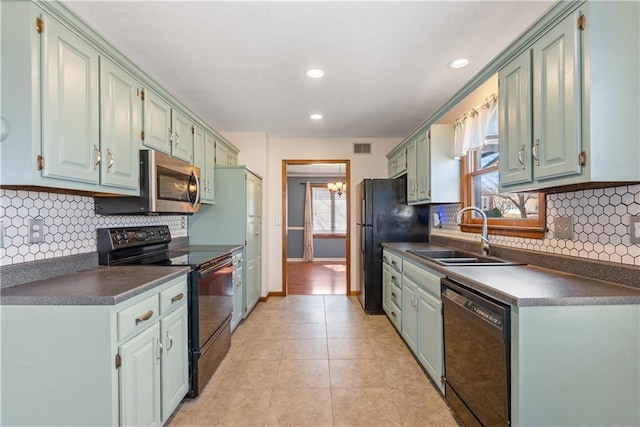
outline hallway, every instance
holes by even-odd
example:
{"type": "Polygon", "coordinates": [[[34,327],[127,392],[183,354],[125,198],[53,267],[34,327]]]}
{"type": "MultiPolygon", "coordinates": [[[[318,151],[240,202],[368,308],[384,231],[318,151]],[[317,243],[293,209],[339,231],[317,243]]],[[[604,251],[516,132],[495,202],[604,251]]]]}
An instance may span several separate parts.
{"type": "Polygon", "coordinates": [[[287,262],[287,295],[346,295],[346,261],[314,261],[310,262],[287,262]]]}
{"type": "Polygon", "coordinates": [[[385,316],[365,315],[356,298],[339,295],[273,297],[257,306],[247,320],[239,326],[232,337],[232,348],[220,367],[198,399],[184,401],[168,425],[172,427],[201,425],[252,426],[302,425],[309,426],[457,426],[447,406],[385,316]]]}

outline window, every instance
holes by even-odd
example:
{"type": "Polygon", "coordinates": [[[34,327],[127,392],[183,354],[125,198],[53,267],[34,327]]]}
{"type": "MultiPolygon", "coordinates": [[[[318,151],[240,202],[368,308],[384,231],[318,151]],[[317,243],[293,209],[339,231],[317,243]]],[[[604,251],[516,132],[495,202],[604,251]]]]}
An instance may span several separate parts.
{"type": "Polygon", "coordinates": [[[347,224],[346,215],[346,197],[341,197],[329,191],[326,186],[318,185],[312,185],[312,201],[313,231],[314,237],[332,237],[337,236],[341,237],[346,235],[347,224]]]}
{"type": "MultiPolygon", "coordinates": [[[[462,206],[476,206],[483,210],[488,218],[489,232],[493,234],[534,238],[543,238],[545,230],[545,198],[543,193],[500,193],[499,188],[499,177],[498,166],[499,156],[497,139],[487,139],[483,145],[466,153],[461,159],[462,187],[462,206]]],[[[475,212],[466,212],[462,222],[461,230],[467,232],[480,232],[482,221],[480,215],[475,212]]]]}

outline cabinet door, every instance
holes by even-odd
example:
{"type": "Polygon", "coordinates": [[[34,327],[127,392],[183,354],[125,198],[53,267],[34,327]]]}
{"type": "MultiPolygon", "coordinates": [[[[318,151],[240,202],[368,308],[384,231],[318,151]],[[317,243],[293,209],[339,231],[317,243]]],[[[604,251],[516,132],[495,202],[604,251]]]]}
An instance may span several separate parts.
{"type": "Polygon", "coordinates": [[[214,168],[215,162],[215,140],[213,136],[208,133],[205,133],[205,167],[204,174],[206,181],[206,186],[205,190],[207,202],[211,203],[215,203],[214,180],[214,176],[215,172],[214,168]]]}
{"type": "Polygon", "coordinates": [[[143,144],[148,147],[152,148],[170,155],[171,153],[171,108],[169,104],[152,91],[147,89],[145,91],[143,107],[144,127],[144,133],[143,144]]]}
{"type": "Polygon", "coordinates": [[[499,146],[500,160],[499,164],[500,182],[502,186],[531,182],[533,177],[532,158],[532,143],[531,82],[531,53],[528,49],[499,72],[499,146]]]}
{"type": "Polygon", "coordinates": [[[429,178],[430,174],[430,153],[428,133],[424,133],[417,138],[416,143],[416,174],[417,200],[420,202],[427,202],[430,198],[430,182],[429,178]]]}
{"type": "Polygon", "coordinates": [[[416,309],[417,301],[416,293],[417,285],[410,279],[405,276],[403,277],[402,300],[402,317],[401,334],[410,349],[415,353],[416,351],[417,325],[416,309]]]}
{"type": "Polygon", "coordinates": [[[161,377],[162,381],[162,422],[166,421],[171,415],[188,391],[189,387],[188,354],[188,321],[187,306],[185,303],[183,306],[159,321],[164,351],[162,357],[162,373],[161,377]]]}
{"type": "Polygon", "coordinates": [[[215,151],[215,164],[220,165],[230,165],[230,156],[226,146],[216,140],[215,151]]]}
{"type": "Polygon", "coordinates": [[[193,163],[193,124],[190,119],[179,111],[172,109],[172,156],[189,163],[193,163]]]}
{"type": "Polygon", "coordinates": [[[441,378],[443,371],[443,360],[442,307],[441,301],[431,295],[418,287],[417,292],[417,348],[416,355],[435,383],[439,385],[442,392],[444,387],[441,383],[441,378]]]}
{"type": "Polygon", "coordinates": [[[414,139],[407,147],[407,203],[417,202],[418,198],[417,187],[417,172],[416,168],[417,162],[417,145],[414,139]]]}
{"type": "Polygon", "coordinates": [[[138,144],[141,128],[141,102],[139,96],[140,87],[139,82],[130,75],[103,57],[100,61],[101,144],[100,148],[103,156],[101,170],[101,184],[130,189],[138,189],[139,163],[138,144]]]}
{"type": "Polygon", "coordinates": [[[157,322],[119,347],[119,353],[122,360],[122,364],[119,369],[119,384],[120,424],[127,426],[161,426],[160,393],[161,388],[160,377],[160,361],[161,357],[160,342],[160,327],[157,322]]]}
{"type": "Polygon", "coordinates": [[[99,53],[68,29],[54,19],[44,16],[46,30],[42,34],[42,153],[46,162],[41,174],[46,177],[61,178],[98,185],[100,156],[99,145],[99,53]]]}
{"type": "Polygon", "coordinates": [[[233,152],[229,152],[228,157],[228,164],[231,165],[237,165],[238,163],[238,159],[237,154],[233,152]]]}
{"type": "Polygon", "coordinates": [[[193,136],[193,164],[200,169],[201,202],[204,203],[208,202],[207,195],[208,195],[207,190],[206,163],[205,144],[205,133],[203,129],[195,125],[193,136]]]}
{"type": "Polygon", "coordinates": [[[577,174],[581,173],[579,154],[581,150],[581,68],[580,35],[573,14],[547,33],[533,45],[533,137],[534,175],[536,180],[540,180],[577,174]]]}
{"type": "Polygon", "coordinates": [[[242,273],[243,267],[243,261],[239,261],[235,267],[233,273],[233,282],[234,286],[233,293],[233,309],[231,323],[231,330],[233,331],[237,326],[242,319],[244,314],[244,307],[243,282],[243,277],[242,273]]]}
{"type": "Polygon", "coordinates": [[[391,267],[387,264],[383,262],[383,272],[382,276],[383,296],[382,305],[384,312],[388,315],[390,315],[389,302],[390,298],[391,286],[391,267]]]}

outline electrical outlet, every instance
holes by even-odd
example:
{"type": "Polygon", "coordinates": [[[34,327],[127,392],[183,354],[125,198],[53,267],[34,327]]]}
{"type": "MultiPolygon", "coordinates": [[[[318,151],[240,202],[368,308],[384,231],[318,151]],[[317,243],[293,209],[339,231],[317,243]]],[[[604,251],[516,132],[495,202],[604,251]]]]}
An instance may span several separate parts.
{"type": "Polygon", "coordinates": [[[31,244],[44,242],[44,220],[40,218],[41,219],[33,219],[29,218],[27,221],[28,230],[27,243],[31,244]]]}
{"type": "Polygon", "coordinates": [[[573,217],[569,216],[570,217],[554,217],[554,237],[560,239],[573,240],[573,217]]]}
{"type": "Polygon", "coordinates": [[[630,219],[630,243],[635,244],[640,244],[640,216],[631,216],[630,219]]]}

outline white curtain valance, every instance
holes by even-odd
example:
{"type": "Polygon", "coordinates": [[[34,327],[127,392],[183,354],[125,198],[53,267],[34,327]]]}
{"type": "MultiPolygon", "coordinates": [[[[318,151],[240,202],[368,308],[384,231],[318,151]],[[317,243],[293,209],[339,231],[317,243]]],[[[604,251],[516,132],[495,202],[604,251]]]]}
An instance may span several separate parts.
{"type": "Polygon", "coordinates": [[[460,116],[455,122],[454,127],[454,155],[457,159],[469,151],[481,147],[488,140],[498,138],[498,120],[497,97],[494,93],[484,101],[485,102],[460,116]]]}

